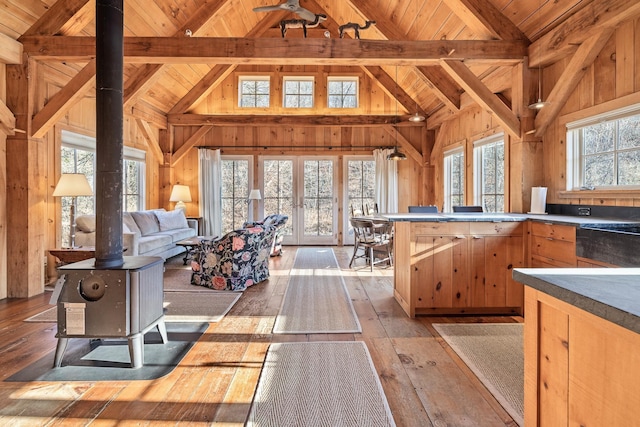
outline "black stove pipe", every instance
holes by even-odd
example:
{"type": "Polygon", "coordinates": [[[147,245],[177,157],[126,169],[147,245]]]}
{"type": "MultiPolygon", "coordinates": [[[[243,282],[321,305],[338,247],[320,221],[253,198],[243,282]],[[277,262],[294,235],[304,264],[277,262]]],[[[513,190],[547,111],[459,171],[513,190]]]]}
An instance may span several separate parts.
{"type": "Polygon", "coordinates": [[[123,253],[122,223],[123,195],[123,167],[122,163],[123,145],[123,67],[124,57],[123,0],[96,0],[96,124],[97,128],[96,139],[96,230],[95,267],[107,269],[120,267],[124,264],[123,253]]]}

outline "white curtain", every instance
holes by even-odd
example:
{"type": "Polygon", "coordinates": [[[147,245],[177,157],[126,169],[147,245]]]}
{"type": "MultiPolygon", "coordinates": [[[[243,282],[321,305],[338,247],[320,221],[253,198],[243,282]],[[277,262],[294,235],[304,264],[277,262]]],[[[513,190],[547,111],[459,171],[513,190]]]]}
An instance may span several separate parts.
{"type": "Polygon", "coordinates": [[[199,211],[202,218],[203,230],[199,231],[203,235],[221,237],[221,214],[222,210],[221,203],[221,191],[222,167],[220,150],[203,149],[199,149],[199,211]]]}
{"type": "Polygon", "coordinates": [[[387,160],[387,156],[395,150],[392,149],[376,149],[373,153],[375,161],[375,198],[380,213],[398,213],[398,186],[397,161],[387,160]]]}

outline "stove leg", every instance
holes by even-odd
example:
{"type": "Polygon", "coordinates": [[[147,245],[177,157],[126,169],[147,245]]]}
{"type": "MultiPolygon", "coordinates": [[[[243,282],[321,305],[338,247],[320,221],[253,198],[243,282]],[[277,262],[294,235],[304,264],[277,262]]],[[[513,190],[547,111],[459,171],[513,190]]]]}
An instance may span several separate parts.
{"type": "Polygon", "coordinates": [[[143,367],[144,353],[144,334],[138,333],[133,335],[128,338],[128,344],[131,363],[131,368],[137,369],[143,367]]]}
{"type": "Polygon", "coordinates": [[[62,363],[62,360],[68,344],[69,338],[58,338],[58,341],[55,354],[54,363],[54,368],[56,367],[60,367],[62,363]]]}
{"type": "Polygon", "coordinates": [[[162,343],[165,344],[168,342],[168,339],[166,327],[164,320],[160,320],[156,325],[159,333],[161,336],[162,343]]]}

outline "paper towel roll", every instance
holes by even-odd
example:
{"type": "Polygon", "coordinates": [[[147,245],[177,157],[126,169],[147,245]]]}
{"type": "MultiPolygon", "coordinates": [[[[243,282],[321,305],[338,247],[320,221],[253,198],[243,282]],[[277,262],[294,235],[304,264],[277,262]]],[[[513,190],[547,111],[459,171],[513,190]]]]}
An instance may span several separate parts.
{"type": "Polygon", "coordinates": [[[531,208],[529,213],[536,214],[545,214],[546,205],[546,201],[547,187],[532,187],[531,202],[531,208]]]}

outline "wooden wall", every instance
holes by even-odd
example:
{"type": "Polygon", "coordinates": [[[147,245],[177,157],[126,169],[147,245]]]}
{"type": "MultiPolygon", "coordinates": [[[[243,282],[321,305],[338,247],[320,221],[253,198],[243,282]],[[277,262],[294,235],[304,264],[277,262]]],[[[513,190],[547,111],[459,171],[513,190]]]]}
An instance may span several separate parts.
{"type": "MultiPolygon", "coordinates": [[[[7,260],[8,256],[7,245],[7,233],[6,198],[7,175],[6,172],[6,135],[0,131],[0,188],[5,189],[4,191],[0,191],[0,299],[7,298],[7,260]]],[[[6,103],[6,65],[0,62],[0,100],[6,103]]]]}

